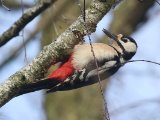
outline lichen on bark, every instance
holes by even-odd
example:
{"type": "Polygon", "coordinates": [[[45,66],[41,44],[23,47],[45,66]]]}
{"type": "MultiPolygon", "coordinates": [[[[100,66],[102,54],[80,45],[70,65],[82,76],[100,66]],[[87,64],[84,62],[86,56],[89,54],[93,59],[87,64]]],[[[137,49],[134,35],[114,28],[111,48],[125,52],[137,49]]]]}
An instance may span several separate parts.
{"type": "MultiPolygon", "coordinates": [[[[61,60],[62,58],[61,54],[66,53],[67,53],[67,50],[74,47],[74,45],[75,45],[81,41],[77,39],[73,33],[72,30],[78,30],[78,31],[85,30],[85,29],[82,24],[82,16],[81,16],[77,18],[77,19],[69,28],[58,37],[56,41],[54,41],[49,45],[45,47],[44,48],[41,52],[38,57],[33,60],[34,61],[16,73],[9,77],[7,81],[0,85],[0,98],[1,98],[0,102],[0,106],[3,106],[6,102],[10,100],[14,97],[18,95],[19,91],[25,88],[28,85],[33,83],[31,82],[35,82],[38,79],[42,78],[51,64],[55,63],[61,60]],[[79,29],[80,27],[82,29],[80,30],[79,29]]],[[[86,22],[86,24],[91,24],[94,26],[88,26],[90,31],[89,30],[90,33],[95,31],[96,27],[96,25],[109,10],[111,7],[115,2],[115,0],[108,0],[105,2],[101,2],[97,0],[93,0],[90,7],[88,9],[86,13],[86,16],[88,16],[86,22]]]]}

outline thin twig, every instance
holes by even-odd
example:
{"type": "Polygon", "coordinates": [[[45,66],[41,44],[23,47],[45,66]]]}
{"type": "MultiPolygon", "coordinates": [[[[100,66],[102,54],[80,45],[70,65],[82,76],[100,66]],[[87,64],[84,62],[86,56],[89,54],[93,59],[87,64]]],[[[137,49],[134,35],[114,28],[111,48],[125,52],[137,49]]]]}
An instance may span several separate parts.
{"type": "MultiPolygon", "coordinates": [[[[24,61],[26,61],[28,64],[27,55],[27,51],[24,37],[24,27],[22,30],[22,38],[24,50],[25,51],[24,54],[25,52],[24,61]]],[[[22,17],[24,13],[24,7],[23,0],[21,0],[21,4],[22,12],[22,17]]]]}
{"type": "Polygon", "coordinates": [[[16,36],[18,36],[20,31],[31,21],[43,11],[45,10],[57,0],[44,0],[44,1],[37,5],[29,9],[28,10],[27,12],[22,15],[20,19],[19,19],[7,30],[0,36],[0,47],[4,45],[11,39],[16,36]]]}
{"type": "Polygon", "coordinates": [[[126,62],[123,64],[134,62],[146,62],[158,65],[160,65],[160,63],[148,60],[131,60],[126,62]]]}
{"type": "Polygon", "coordinates": [[[91,37],[90,37],[88,28],[86,23],[85,10],[85,0],[84,1],[84,6],[83,10],[82,7],[79,1],[80,0],[77,0],[77,3],[80,9],[82,16],[83,14],[84,26],[86,30],[87,36],[88,37],[91,48],[91,51],[94,58],[95,66],[96,64],[97,74],[99,84],[99,88],[103,99],[105,112],[104,113],[105,118],[106,120],[110,120],[110,117],[107,105],[107,102],[106,102],[103,90],[101,82],[101,79],[99,73],[99,69],[98,71],[99,68],[97,60],[95,54],[94,49],[92,43],[91,37]]]}
{"type": "MultiPolygon", "coordinates": [[[[99,85],[100,91],[103,99],[105,112],[104,111],[105,118],[106,120],[110,120],[110,115],[109,114],[108,107],[106,106],[108,106],[105,98],[102,86],[101,82],[101,78],[100,77],[98,67],[99,69],[98,63],[96,59],[96,58],[92,44],[92,41],[90,36],[87,32],[87,34],[91,48],[91,51],[93,55],[95,64],[96,64],[97,73],[99,85]]],[[[87,29],[87,31],[88,31],[88,30],[87,29]]]]}
{"type": "Polygon", "coordinates": [[[4,4],[4,0],[1,0],[1,3],[4,8],[9,11],[11,11],[11,9],[10,9],[5,5],[4,4]]]}

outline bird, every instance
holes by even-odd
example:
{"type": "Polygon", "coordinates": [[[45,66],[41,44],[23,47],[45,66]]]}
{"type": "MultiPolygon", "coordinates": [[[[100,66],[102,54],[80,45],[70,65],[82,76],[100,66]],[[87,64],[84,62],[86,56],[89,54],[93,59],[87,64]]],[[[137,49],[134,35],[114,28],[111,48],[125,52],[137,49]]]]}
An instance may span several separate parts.
{"type": "Polygon", "coordinates": [[[75,89],[86,86],[91,85],[98,82],[98,75],[97,77],[98,72],[101,80],[106,80],[104,79],[108,78],[118,71],[120,67],[121,67],[129,60],[134,56],[136,52],[138,47],[136,41],[131,37],[121,34],[115,35],[105,29],[103,29],[103,31],[109,38],[113,39],[113,43],[110,45],[103,43],[92,43],[95,59],[92,52],[91,51],[91,46],[90,44],[86,44],[76,45],[73,50],[67,62],[66,62],[61,66],[50,74],[47,79],[53,81],[55,81],[55,85],[49,90],[46,92],[51,92],[69,90],[75,89]],[[96,65],[95,60],[96,60],[98,67],[98,70],[96,65]]]}

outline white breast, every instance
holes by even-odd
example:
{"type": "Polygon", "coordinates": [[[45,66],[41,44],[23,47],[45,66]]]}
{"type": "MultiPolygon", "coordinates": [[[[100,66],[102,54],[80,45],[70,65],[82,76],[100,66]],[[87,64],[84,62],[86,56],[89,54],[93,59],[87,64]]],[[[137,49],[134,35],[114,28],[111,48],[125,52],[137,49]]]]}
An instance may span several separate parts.
{"type": "MultiPolygon", "coordinates": [[[[88,44],[84,44],[82,45],[76,45],[73,52],[73,59],[72,63],[75,69],[81,70],[82,69],[88,64],[92,61],[94,60],[93,53],[91,51],[91,46],[88,44]]],[[[109,60],[113,58],[117,55],[118,56],[116,51],[110,46],[106,45],[108,44],[98,43],[93,43],[92,46],[93,44],[93,49],[97,60],[99,61],[104,60],[104,59],[109,60]]]]}

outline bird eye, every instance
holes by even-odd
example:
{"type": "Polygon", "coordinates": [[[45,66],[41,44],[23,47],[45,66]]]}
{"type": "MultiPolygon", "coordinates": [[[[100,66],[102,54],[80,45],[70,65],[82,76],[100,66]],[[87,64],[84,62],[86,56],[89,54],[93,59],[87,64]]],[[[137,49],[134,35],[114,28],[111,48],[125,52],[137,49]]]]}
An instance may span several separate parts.
{"type": "Polygon", "coordinates": [[[121,39],[124,43],[128,42],[128,39],[127,38],[123,38],[121,39]]]}

